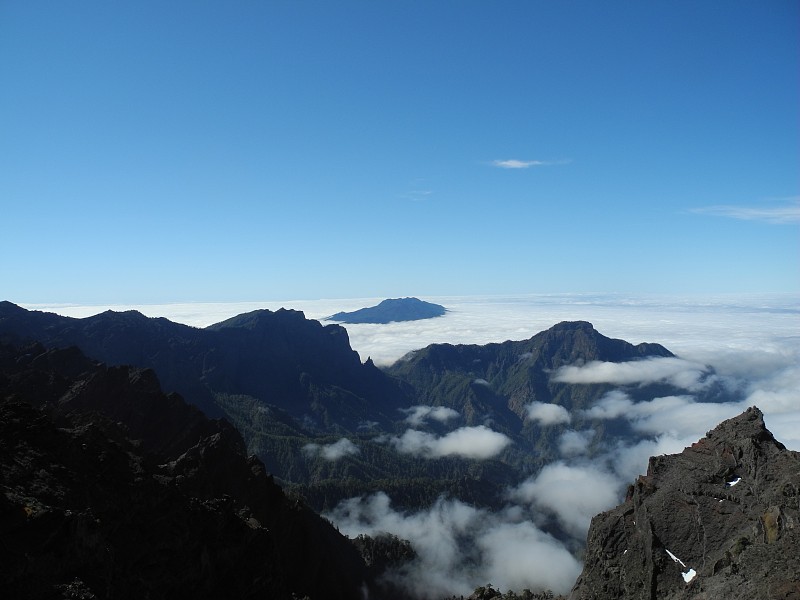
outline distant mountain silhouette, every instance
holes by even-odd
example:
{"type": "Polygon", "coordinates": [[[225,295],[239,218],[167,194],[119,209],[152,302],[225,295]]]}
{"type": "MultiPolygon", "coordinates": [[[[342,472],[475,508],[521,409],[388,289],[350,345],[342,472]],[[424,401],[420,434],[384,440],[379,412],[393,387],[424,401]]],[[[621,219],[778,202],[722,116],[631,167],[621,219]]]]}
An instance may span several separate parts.
{"type": "Polygon", "coordinates": [[[326,318],[327,320],[351,324],[369,323],[376,324],[386,324],[392,322],[396,322],[420,320],[443,316],[446,312],[446,308],[440,305],[420,300],[413,297],[395,299],[387,299],[372,307],[364,308],[350,312],[340,312],[326,318]]]}
{"type": "Polygon", "coordinates": [[[0,441],[0,480],[4,487],[0,499],[0,594],[7,598],[177,598],[264,597],[286,599],[303,597],[348,599],[361,598],[368,571],[356,548],[327,522],[301,504],[286,497],[255,457],[247,458],[241,436],[225,421],[211,421],[176,395],[163,395],[153,371],[124,367],[109,367],[89,361],[76,349],[48,350],[37,344],[16,347],[0,344],[0,441]]]}

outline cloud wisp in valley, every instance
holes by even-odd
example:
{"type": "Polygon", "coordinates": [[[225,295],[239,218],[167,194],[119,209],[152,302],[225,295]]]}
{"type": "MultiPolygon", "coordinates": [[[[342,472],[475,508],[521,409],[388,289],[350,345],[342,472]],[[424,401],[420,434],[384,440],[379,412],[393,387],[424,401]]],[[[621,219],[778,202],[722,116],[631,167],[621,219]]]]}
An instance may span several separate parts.
{"type": "Polygon", "coordinates": [[[476,586],[492,581],[508,589],[550,589],[560,592],[567,592],[580,572],[580,564],[560,542],[537,527],[522,506],[510,506],[501,511],[493,512],[471,506],[455,499],[440,498],[428,509],[407,514],[391,507],[391,499],[384,493],[380,492],[370,496],[346,500],[326,515],[344,534],[354,537],[360,534],[375,535],[386,532],[410,541],[417,555],[415,560],[388,574],[387,578],[417,599],[434,599],[454,594],[469,595],[476,586]]]}
{"type": "Polygon", "coordinates": [[[390,444],[399,452],[429,458],[439,458],[447,456],[456,456],[475,459],[488,459],[496,456],[512,443],[510,438],[485,426],[481,426],[459,428],[440,437],[430,433],[413,429],[406,430],[401,436],[390,438],[390,444]]]}
{"type": "Polygon", "coordinates": [[[313,457],[320,457],[329,461],[335,461],[345,457],[359,454],[360,450],[352,441],[347,438],[342,438],[335,442],[330,444],[321,444],[311,443],[303,446],[303,452],[306,456],[313,457]]]}
{"type": "Polygon", "coordinates": [[[580,365],[572,365],[561,367],[551,379],[555,382],[573,384],[588,384],[607,383],[619,385],[646,384],[660,382],[666,382],[686,390],[695,391],[706,388],[713,381],[706,366],[701,364],[674,357],[651,357],[645,359],[620,363],[595,361],[580,365]]]}

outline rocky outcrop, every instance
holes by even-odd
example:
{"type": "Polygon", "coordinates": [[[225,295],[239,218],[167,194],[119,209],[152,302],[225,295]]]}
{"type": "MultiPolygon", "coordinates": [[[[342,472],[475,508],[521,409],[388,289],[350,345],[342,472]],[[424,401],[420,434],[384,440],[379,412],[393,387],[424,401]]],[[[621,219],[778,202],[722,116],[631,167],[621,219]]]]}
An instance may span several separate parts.
{"type": "Polygon", "coordinates": [[[163,395],[152,371],[92,363],[75,349],[47,350],[36,344],[21,349],[0,345],[0,598],[250,598],[360,598],[368,571],[356,548],[327,522],[300,503],[286,497],[255,457],[246,457],[241,436],[225,421],[211,421],[176,395],[163,395]]]}
{"type": "Polygon", "coordinates": [[[679,455],[651,457],[647,473],[630,486],[625,503],[594,518],[589,531],[584,569],[569,597],[574,600],[633,599],[684,599],[707,600],[726,598],[769,599],[800,599],[800,453],[787,450],[765,427],[762,413],[754,406],[736,418],[727,420],[679,455]]]}

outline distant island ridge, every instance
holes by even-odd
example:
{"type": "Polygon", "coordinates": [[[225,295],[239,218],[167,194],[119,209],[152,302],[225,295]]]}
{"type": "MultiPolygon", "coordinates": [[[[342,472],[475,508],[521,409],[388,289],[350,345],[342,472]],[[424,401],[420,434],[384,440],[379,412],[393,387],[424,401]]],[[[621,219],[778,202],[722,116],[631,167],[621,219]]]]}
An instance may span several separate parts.
{"type": "Polygon", "coordinates": [[[340,312],[324,319],[349,324],[385,324],[393,322],[411,321],[427,319],[443,316],[448,310],[443,306],[424,301],[414,297],[387,299],[375,306],[364,308],[350,312],[340,312]]]}

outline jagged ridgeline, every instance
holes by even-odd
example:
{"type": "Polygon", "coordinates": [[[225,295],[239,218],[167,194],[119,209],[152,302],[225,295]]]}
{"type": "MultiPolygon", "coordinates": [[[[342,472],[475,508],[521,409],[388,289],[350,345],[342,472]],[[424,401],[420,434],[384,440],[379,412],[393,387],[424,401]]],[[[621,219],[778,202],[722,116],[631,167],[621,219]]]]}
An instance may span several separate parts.
{"type": "Polygon", "coordinates": [[[0,344],[0,595],[5,598],[282,598],[357,598],[369,581],[369,573],[357,549],[328,523],[306,507],[286,497],[255,457],[247,457],[241,436],[226,421],[213,421],[175,395],[163,394],[152,371],[129,367],[107,367],[85,358],[77,349],[49,350],[37,344],[16,347],[0,344]]]}
{"type": "Polygon", "coordinates": [[[625,503],[592,519],[584,568],[570,596],[574,600],[606,600],[651,598],[669,600],[691,598],[794,599],[800,595],[800,453],[787,450],[765,427],[762,413],[754,406],[739,416],[724,422],[679,455],[651,457],[646,474],[630,486],[625,503]]]}
{"type": "MultiPolygon", "coordinates": [[[[106,312],[82,320],[29,310],[6,302],[0,303],[0,335],[9,340],[36,340],[50,347],[78,346],[86,355],[113,365],[129,364],[154,369],[165,390],[174,391],[212,417],[226,417],[242,433],[249,452],[257,455],[284,486],[299,493],[317,510],[330,509],[344,498],[380,490],[389,493],[399,507],[426,506],[443,492],[482,506],[500,506],[502,491],[558,457],[557,439],[567,429],[595,428],[594,445],[599,445],[607,436],[628,436],[630,426],[625,419],[591,419],[583,411],[613,388],[608,384],[574,384],[554,380],[553,373],[561,367],[595,361],[620,362],[673,355],[660,344],[633,344],[603,336],[587,322],[563,322],[526,340],[479,346],[438,344],[415,351],[384,371],[369,361],[362,363],[350,346],[345,328],[334,324],[324,326],[295,310],[255,311],[200,329],[132,312],[106,312]],[[398,442],[409,429],[434,438],[461,428],[479,428],[503,442],[498,452],[477,458],[457,453],[435,455],[404,450],[398,442]],[[561,410],[567,418],[545,423],[529,416],[532,403],[561,410]],[[414,419],[414,406],[448,411],[448,420],[414,419]]],[[[681,393],[665,382],[629,386],[628,393],[634,400],[681,393]]],[[[720,393],[709,387],[707,396],[720,393]]]]}
{"type": "MultiPolygon", "coordinates": [[[[505,491],[559,457],[557,439],[568,429],[593,432],[591,445],[610,446],[632,434],[628,419],[593,415],[615,392],[631,402],[678,394],[685,388],[665,377],[601,383],[562,374],[592,366],[647,365],[677,360],[665,347],[606,338],[586,322],[563,322],[526,340],[479,346],[437,344],[415,351],[385,370],[359,360],[342,327],[310,321],[297,311],[255,311],[201,330],[127,311],[77,319],[30,311],[3,301],[0,308],[0,585],[4,597],[184,597],[361,598],[365,589],[384,598],[407,597],[374,581],[387,566],[416,559],[412,546],[389,534],[349,541],[297,498],[300,492],[315,509],[330,508],[344,498],[381,490],[399,507],[425,508],[443,493],[479,506],[502,507],[505,491]],[[451,442],[464,432],[500,443],[488,454],[451,442]]],[[[651,458],[648,474],[631,485],[625,504],[592,520],[584,571],[571,594],[575,598],[795,598],[800,592],[796,530],[800,511],[800,459],[773,439],[757,409],[724,423],[679,456],[651,458]]],[[[727,399],[709,369],[693,374],[693,393],[708,401],[727,399]]],[[[562,541],[571,537],[557,522],[547,522],[546,531],[562,541]]],[[[477,597],[494,597],[494,588],[484,585],[477,597]]],[[[544,591],[516,597],[547,597],[544,591]]]]}

